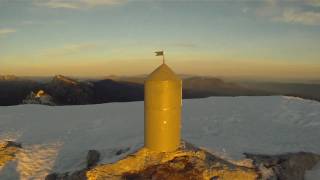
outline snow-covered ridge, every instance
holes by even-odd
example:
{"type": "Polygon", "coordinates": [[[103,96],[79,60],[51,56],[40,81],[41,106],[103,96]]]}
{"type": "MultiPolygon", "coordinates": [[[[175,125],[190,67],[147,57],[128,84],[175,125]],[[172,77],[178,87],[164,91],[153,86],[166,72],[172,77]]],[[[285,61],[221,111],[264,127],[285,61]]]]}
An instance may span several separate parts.
{"type": "MultiPolygon", "coordinates": [[[[129,103],[114,103],[95,105],[71,106],[57,106],[25,105],[6,107],[0,107],[0,140],[12,140],[22,143],[24,150],[17,156],[17,160],[8,164],[0,172],[0,177],[9,177],[13,175],[23,177],[41,177],[50,172],[62,172],[71,171],[85,167],[84,160],[88,149],[96,149],[102,152],[102,163],[114,162],[125,155],[132,152],[143,145],[143,102],[131,102],[129,103]],[[115,152],[119,149],[125,149],[129,146],[130,150],[122,156],[116,156],[115,152]],[[50,166],[42,166],[46,163],[50,166]]],[[[182,138],[187,141],[221,156],[238,159],[243,157],[242,153],[246,152],[253,153],[276,154],[286,152],[306,151],[320,154],[320,102],[278,96],[268,96],[266,97],[214,97],[202,99],[183,100],[182,138]]]]}

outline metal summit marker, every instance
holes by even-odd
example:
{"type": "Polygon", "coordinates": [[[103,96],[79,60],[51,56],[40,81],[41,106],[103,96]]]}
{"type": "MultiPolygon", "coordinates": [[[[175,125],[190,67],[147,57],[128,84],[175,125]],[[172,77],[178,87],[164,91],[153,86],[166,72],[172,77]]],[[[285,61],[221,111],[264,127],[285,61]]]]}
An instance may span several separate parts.
{"type": "MultiPolygon", "coordinates": [[[[144,146],[149,149],[157,151],[166,152],[174,151],[180,146],[181,118],[182,96],[182,82],[180,78],[173,72],[165,62],[163,57],[163,64],[161,65],[148,76],[145,82],[144,87],[145,92],[144,97],[144,146]]],[[[164,51],[157,51],[156,56],[164,56],[164,51]]]]}

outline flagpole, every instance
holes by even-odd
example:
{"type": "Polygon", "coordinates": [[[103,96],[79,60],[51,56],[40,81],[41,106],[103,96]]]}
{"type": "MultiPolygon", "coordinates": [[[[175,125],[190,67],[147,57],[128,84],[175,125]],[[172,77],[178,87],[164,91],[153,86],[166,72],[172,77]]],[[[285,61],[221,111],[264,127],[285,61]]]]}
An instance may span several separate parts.
{"type": "Polygon", "coordinates": [[[163,64],[165,64],[165,55],[163,50],[163,64]]]}

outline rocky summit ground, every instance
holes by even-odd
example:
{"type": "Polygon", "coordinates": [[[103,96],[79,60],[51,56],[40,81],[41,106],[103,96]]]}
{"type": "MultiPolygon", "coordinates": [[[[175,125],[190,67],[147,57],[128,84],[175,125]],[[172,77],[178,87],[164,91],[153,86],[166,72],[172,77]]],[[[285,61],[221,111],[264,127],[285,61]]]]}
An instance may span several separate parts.
{"type": "Polygon", "coordinates": [[[312,153],[294,153],[274,156],[262,155],[246,154],[247,158],[239,161],[227,160],[212,154],[202,149],[196,147],[188,143],[183,143],[177,151],[165,153],[152,151],[145,148],[141,148],[136,152],[127,156],[123,159],[111,164],[96,164],[95,162],[99,160],[99,155],[97,151],[89,151],[87,159],[88,165],[86,169],[74,172],[68,172],[60,174],[54,173],[47,176],[46,180],[65,180],[74,179],[103,180],[107,179],[118,180],[171,180],[303,180],[305,171],[311,169],[320,160],[320,156],[312,153]]]}
{"type": "Polygon", "coordinates": [[[1,170],[7,162],[14,160],[15,158],[16,153],[18,152],[21,147],[21,144],[13,142],[14,141],[7,141],[3,142],[0,142],[0,172],[1,170]]]}
{"type": "MultiPolygon", "coordinates": [[[[173,152],[158,152],[143,148],[139,149],[135,152],[126,156],[122,159],[113,163],[105,164],[98,164],[101,156],[99,152],[95,150],[90,150],[87,155],[87,164],[86,168],[74,172],[52,173],[46,176],[45,180],[103,180],[107,179],[116,180],[164,180],[162,179],[171,180],[304,180],[305,172],[312,169],[320,160],[320,155],[303,152],[282,154],[280,155],[271,155],[253,154],[245,153],[245,159],[241,160],[233,160],[220,157],[186,142],[182,142],[178,150],[173,152]]],[[[14,161],[16,156],[23,148],[21,144],[11,141],[7,141],[0,144],[0,171],[9,161],[14,161]]],[[[117,151],[119,155],[127,151],[126,149],[117,151]]]]}

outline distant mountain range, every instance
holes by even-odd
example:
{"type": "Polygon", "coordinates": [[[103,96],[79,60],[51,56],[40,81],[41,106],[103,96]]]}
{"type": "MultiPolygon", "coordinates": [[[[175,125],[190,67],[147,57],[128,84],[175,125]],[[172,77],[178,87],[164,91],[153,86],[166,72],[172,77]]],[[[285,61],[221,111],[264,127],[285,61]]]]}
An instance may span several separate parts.
{"type": "Polygon", "coordinates": [[[16,80],[19,78],[17,76],[13,75],[0,75],[0,80],[16,80]]]}
{"type": "MultiPolygon", "coordinates": [[[[78,80],[61,75],[54,76],[51,80],[45,81],[33,80],[10,75],[8,76],[0,76],[0,105],[4,106],[11,105],[17,105],[22,103],[29,96],[31,92],[36,93],[41,90],[52,97],[53,104],[60,105],[101,104],[99,103],[117,102],[140,101],[144,99],[144,90],[143,83],[146,76],[126,77],[111,76],[104,79],[78,80]]],[[[221,79],[212,77],[188,76],[183,76],[183,98],[200,98],[212,96],[252,96],[275,95],[291,95],[308,99],[320,100],[320,85],[307,84],[302,84],[268,83],[242,83],[226,82],[221,79]]]]}
{"type": "Polygon", "coordinates": [[[126,82],[118,82],[110,79],[91,81],[79,81],[62,75],[58,75],[53,77],[51,81],[47,82],[42,82],[31,80],[19,78],[11,79],[0,79],[0,105],[16,105],[21,104],[24,99],[32,92],[36,93],[40,90],[42,90],[46,93],[51,96],[55,104],[60,105],[68,105],[91,104],[103,103],[112,102],[122,102],[143,100],[143,85],[139,84],[132,83],[126,82]]]}
{"type": "Polygon", "coordinates": [[[318,83],[288,83],[270,82],[266,82],[260,83],[262,82],[256,83],[258,82],[252,83],[243,83],[242,85],[247,87],[248,88],[260,90],[266,90],[273,93],[275,95],[283,95],[299,97],[306,99],[310,99],[320,101],[320,84],[318,83]]]}

